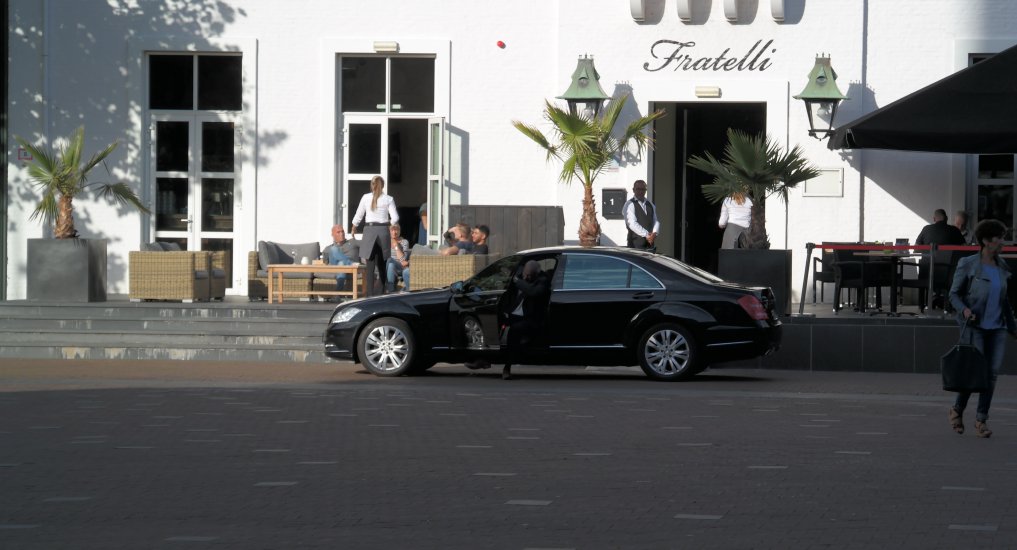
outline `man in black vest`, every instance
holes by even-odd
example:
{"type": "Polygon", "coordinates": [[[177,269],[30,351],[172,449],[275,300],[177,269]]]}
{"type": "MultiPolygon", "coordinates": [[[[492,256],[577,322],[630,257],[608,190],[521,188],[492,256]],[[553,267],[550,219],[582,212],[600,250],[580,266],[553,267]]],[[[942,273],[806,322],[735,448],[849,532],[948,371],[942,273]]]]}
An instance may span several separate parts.
{"type": "Polygon", "coordinates": [[[646,198],[647,184],[642,180],[635,180],[633,188],[634,197],[626,202],[623,208],[623,214],[627,229],[627,246],[631,248],[644,249],[655,249],[655,240],[658,234],[660,225],[657,218],[654,205],[646,198]]]}

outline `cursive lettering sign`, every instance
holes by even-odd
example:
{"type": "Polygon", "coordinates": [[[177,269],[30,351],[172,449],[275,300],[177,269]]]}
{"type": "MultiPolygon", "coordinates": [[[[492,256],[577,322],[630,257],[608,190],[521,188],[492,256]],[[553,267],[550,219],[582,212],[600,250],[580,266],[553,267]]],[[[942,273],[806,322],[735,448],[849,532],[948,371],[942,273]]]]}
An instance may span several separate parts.
{"type": "Polygon", "coordinates": [[[777,52],[776,48],[771,48],[772,39],[763,44],[763,40],[758,40],[740,59],[736,54],[730,55],[730,48],[725,49],[715,57],[696,57],[691,51],[697,44],[692,41],[685,42],[663,39],[655,42],[650,49],[650,54],[657,62],[657,66],[651,66],[651,61],[643,64],[644,71],[653,72],[659,71],[669,66],[675,71],[766,71],[772,64],[771,59],[765,56],[768,49],[770,54],[777,52]]]}

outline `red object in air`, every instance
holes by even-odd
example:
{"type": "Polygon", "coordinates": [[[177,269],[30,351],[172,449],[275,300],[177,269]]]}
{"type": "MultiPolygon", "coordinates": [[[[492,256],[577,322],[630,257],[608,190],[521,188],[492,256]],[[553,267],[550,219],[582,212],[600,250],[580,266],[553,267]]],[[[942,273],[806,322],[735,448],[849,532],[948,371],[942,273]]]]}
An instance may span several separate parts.
{"type": "Polygon", "coordinates": [[[497,46],[502,49],[504,49],[506,46],[505,42],[504,42],[500,40],[497,42],[497,46]]]}

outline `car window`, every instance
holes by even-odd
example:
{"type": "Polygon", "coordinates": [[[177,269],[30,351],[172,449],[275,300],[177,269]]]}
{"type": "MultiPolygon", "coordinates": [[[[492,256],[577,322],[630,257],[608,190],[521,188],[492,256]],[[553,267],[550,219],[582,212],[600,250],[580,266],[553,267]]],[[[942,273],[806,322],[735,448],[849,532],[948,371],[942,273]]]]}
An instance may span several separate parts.
{"type": "Polygon", "coordinates": [[[684,263],[675,259],[662,255],[654,255],[653,260],[679,272],[683,275],[694,279],[700,282],[711,283],[725,282],[722,279],[713,274],[701,269],[684,263]]]}
{"type": "Polygon", "coordinates": [[[517,255],[513,255],[501,259],[483,269],[467,282],[466,287],[469,290],[490,291],[495,290],[505,290],[510,282],[516,267],[521,260],[521,256],[517,255]]]}
{"type": "Polygon", "coordinates": [[[584,254],[569,254],[562,282],[562,288],[568,290],[644,288],[661,288],[660,283],[650,275],[637,266],[616,258],[584,254]]]}

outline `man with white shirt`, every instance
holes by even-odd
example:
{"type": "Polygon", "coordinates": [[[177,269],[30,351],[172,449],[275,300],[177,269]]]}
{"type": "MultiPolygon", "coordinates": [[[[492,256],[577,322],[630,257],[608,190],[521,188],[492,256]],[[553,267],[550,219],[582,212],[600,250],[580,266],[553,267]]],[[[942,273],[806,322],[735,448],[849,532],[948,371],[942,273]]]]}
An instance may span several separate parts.
{"type": "Polygon", "coordinates": [[[626,202],[623,208],[623,216],[628,230],[627,237],[627,246],[631,248],[655,250],[655,241],[659,231],[660,224],[657,218],[654,205],[646,198],[647,184],[642,180],[636,180],[633,185],[634,197],[626,202]]]}

